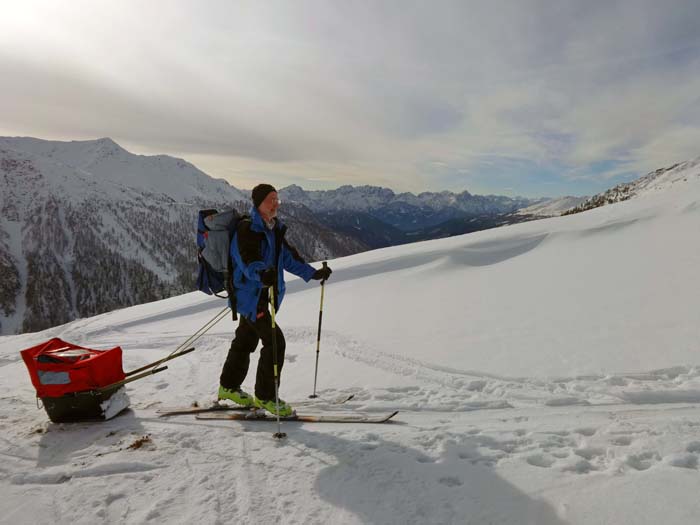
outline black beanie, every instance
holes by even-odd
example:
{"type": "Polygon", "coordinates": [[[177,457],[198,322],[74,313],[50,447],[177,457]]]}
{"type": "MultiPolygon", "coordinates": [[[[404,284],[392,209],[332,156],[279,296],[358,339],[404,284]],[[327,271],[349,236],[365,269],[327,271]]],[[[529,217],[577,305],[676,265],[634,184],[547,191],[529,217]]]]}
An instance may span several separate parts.
{"type": "Polygon", "coordinates": [[[256,186],[252,191],[252,201],[256,209],[262,203],[269,193],[277,191],[272,185],[262,183],[256,186]]]}

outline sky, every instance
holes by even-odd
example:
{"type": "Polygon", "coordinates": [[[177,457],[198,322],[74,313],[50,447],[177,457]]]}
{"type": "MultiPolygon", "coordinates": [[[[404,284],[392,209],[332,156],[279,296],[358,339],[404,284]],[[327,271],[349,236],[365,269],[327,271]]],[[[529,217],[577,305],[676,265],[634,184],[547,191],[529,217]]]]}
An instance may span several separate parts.
{"type": "Polygon", "coordinates": [[[593,194],[661,167],[700,156],[700,3],[693,0],[489,1],[206,1],[159,0],[110,2],[99,0],[60,2],[26,0],[3,3],[0,21],[0,135],[81,141],[108,136],[136,154],[170,154],[185,158],[212,176],[226,179],[238,188],[250,188],[262,180],[281,187],[294,183],[308,189],[330,189],[345,184],[386,186],[398,191],[451,191],[531,197],[593,194]]]}

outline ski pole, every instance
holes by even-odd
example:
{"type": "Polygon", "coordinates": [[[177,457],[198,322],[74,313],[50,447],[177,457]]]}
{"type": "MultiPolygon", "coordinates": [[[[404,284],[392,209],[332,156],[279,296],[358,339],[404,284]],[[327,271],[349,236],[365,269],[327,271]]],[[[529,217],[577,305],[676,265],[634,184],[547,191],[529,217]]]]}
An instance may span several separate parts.
{"type": "Polygon", "coordinates": [[[286,437],[286,433],[281,432],[281,425],[279,411],[279,391],[278,355],[276,329],[275,312],[275,306],[274,285],[269,288],[271,315],[272,338],[273,356],[273,364],[275,388],[275,398],[277,422],[277,432],[272,436],[277,439],[281,439],[286,437]]]}
{"type": "MultiPolygon", "coordinates": [[[[316,360],[315,364],[314,383],[313,394],[308,397],[313,399],[318,397],[316,393],[317,380],[318,366],[320,350],[321,328],[322,324],[323,304],[324,299],[325,279],[321,283],[321,294],[319,316],[317,337],[316,360]]],[[[327,266],[327,262],[323,260],[323,268],[325,269],[327,266]]]]}

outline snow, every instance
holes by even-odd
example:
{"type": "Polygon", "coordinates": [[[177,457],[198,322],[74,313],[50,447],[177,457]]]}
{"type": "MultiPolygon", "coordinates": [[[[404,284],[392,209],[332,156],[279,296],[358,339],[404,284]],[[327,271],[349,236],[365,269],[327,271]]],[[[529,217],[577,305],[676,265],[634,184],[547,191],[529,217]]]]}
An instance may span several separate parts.
{"type": "MultiPolygon", "coordinates": [[[[157,418],[158,407],[212,400],[234,327],[228,316],[195,343],[196,352],[168,362],[168,371],[127,385],[132,408],[103,423],[52,424],[35,405],[34,392],[18,351],[54,336],[96,349],[122,345],[126,371],[166,356],[222,309],[223,302],[195,293],[83,319],[39,333],[0,337],[0,455],[0,517],[10,523],[306,523],[691,524],[700,522],[700,353],[699,275],[700,177],[692,166],[688,171],[627,201],[575,215],[530,222],[448,239],[383,249],[329,262],[334,271],[326,286],[317,389],[323,400],[354,394],[353,400],[339,410],[359,410],[377,414],[400,409],[393,423],[380,425],[283,423],[286,441],[274,440],[275,423],[195,420],[192,416],[157,418]]],[[[320,293],[318,284],[290,278],[286,300],[277,317],[288,341],[281,393],[289,401],[306,399],[312,390],[320,293]]],[[[252,391],[253,370],[244,386],[252,391]]]]}
{"type": "Polygon", "coordinates": [[[232,187],[223,180],[211,178],[184,160],[163,155],[150,156],[136,155],[125,150],[109,138],[95,140],[66,142],[41,140],[28,137],[0,137],[0,149],[20,154],[43,168],[42,172],[51,174],[53,189],[77,203],[93,193],[104,197],[106,188],[110,188],[109,197],[122,200],[125,190],[133,189],[168,198],[177,202],[191,202],[196,199],[211,199],[211,194],[220,193],[222,199],[249,201],[249,196],[232,187]]]}
{"type": "Polygon", "coordinates": [[[553,199],[547,199],[544,201],[519,210],[516,212],[521,215],[534,215],[544,217],[560,216],[563,212],[575,207],[587,200],[587,197],[582,197],[567,196],[553,199]]]}

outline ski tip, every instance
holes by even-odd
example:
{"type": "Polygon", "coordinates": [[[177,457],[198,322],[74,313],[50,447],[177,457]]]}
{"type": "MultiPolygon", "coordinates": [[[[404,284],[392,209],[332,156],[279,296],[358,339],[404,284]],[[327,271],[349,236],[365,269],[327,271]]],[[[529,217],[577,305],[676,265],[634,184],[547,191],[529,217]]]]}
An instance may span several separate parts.
{"type": "Polygon", "coordinates": [[[388,415],[387,418],[386,417],[385,421],[388,421],[398,414],[400,412],[397,410],[388,415]]]}

